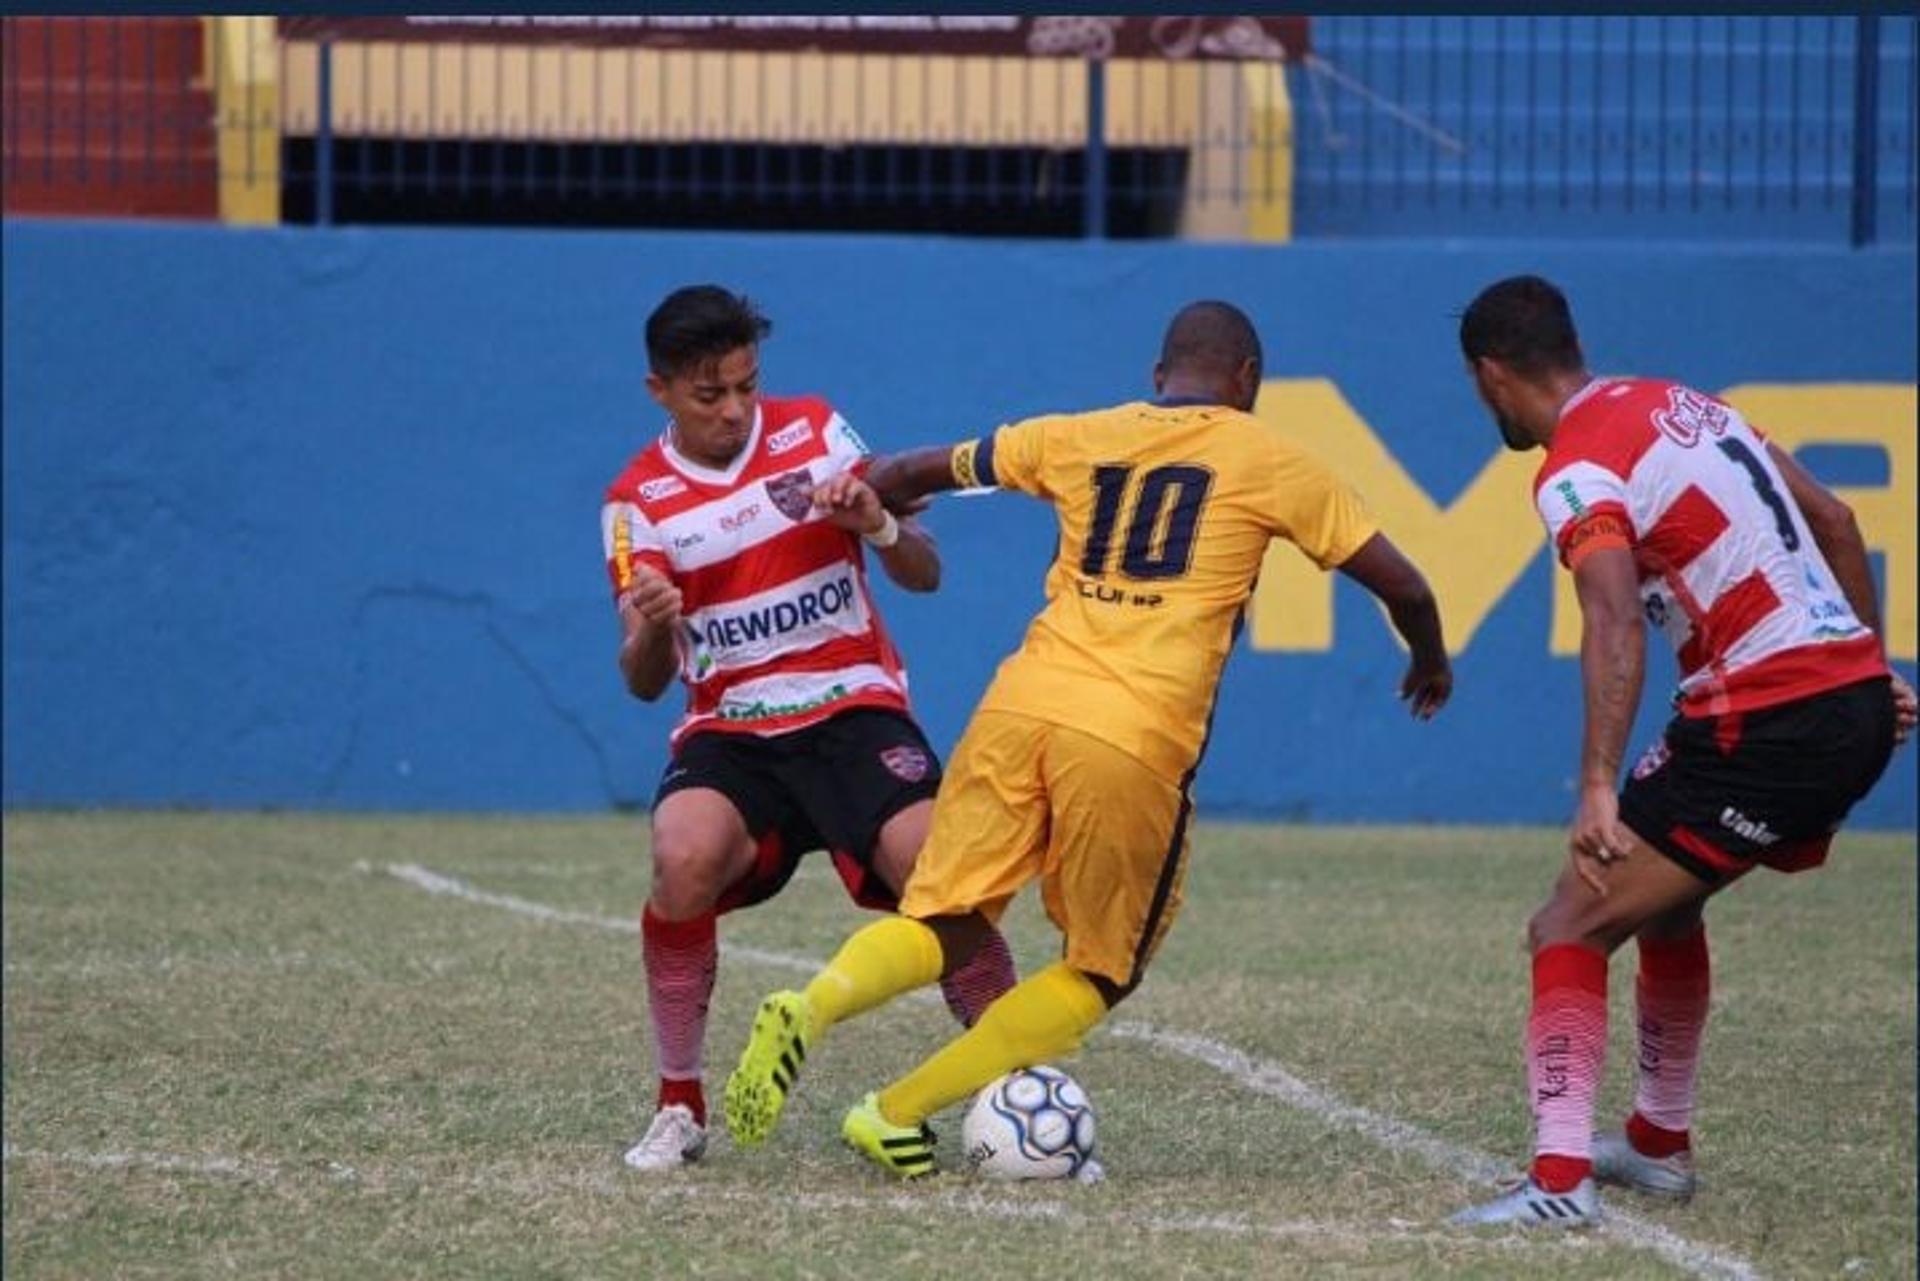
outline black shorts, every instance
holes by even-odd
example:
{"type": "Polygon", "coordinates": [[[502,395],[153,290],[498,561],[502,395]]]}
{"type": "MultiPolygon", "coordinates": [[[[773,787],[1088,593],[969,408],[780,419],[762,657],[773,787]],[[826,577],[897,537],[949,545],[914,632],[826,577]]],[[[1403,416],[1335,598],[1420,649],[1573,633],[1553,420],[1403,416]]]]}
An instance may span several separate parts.
{"type": "Polygon", "coordinates": [[[855,708],[803,729],[772,736],[724,732],[697,733],[682,741],[656,790],[655,805],[679,790],[708,787],[727,796],[742,816],[757,846],[755,868],[723,894],[716,910],[724,912],[763,901],[784,888],[805,852],[825,848],[856,903],[879,910],[893,910],[896,896],[872,868],[880,828],[897,813],[916,802],[934,797],[941,777],[940,762],[918,726],[905,714],[885,709],[855,708]]]}
{"type": "Polygon", "coordinates": [[[1759,864],[1791,873],[1820,865],[1848,810],[1869,791],[1886,767],[1894,745],[1895,713],[1890,680],[1883,676],[1773,707],[1715,717],[1676,717],[1635,767],[1620,796],[1619,814],[1624,824],[1665,856],[1713,885],[1725,884],[1759,864]]]}

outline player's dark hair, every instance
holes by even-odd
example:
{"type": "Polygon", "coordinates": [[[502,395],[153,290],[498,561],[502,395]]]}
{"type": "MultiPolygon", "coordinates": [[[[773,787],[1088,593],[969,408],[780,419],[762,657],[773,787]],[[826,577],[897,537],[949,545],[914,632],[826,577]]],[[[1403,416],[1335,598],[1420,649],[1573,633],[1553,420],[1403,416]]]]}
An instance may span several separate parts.
{"type": "Polygon", "coordinates": [[[1526,377],[1584,369],[1585,362],[1566,296],[1550,282],[1532,274],[1502,279],[1483,290],[1461,314],[1459,335],[1462,350],[1469,362],[1483,357],[1498,360],[1526,377]]]}
{"type": "Polygon", "coordinates": [[[647,318],[645,338],[650,370],[663,378],[671,378],[744,347],[755,346],[769,335],[773,325],[748,298],[716,285],[685,286],[668,295],[647,318]]]}
{"type": "Polygon", "coordinates": [[[1246,360],[1253,360],[1257,372],[1262,362],[1261,345],[1251,320],[1238,308],[1224,301],[1206,300],[1185,305],[1170,322],[1163,341],[1160,363],[1167,372],[1184,369],[1223,375],[1235,374],[1246,360]]]}

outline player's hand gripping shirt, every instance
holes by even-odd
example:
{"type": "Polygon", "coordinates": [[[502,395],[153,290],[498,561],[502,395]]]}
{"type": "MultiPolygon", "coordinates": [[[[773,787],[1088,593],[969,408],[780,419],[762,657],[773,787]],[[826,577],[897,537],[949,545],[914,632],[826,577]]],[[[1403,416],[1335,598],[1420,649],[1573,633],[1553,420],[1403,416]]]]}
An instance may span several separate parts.
{"type": "Polygon", "coordinates": [[[683,593],[682,620],[677,638],[681,677],[688,689],[688,708],[671,736],[675,744],[691,731],[712,729],[769,734],[799,729],[855,705],[907,710],[905,670],[872,602],[859,537],[835,526],[811,506],[811,489],[845,470],[864,468],[868,455],[857,435],[824,401],[812,398],[761,399],[749,441],[730,467],[720,472],[685,459],[664,435],[634,458],[608,489],[601,516],[606,565],[616,597],[632,583],[639,566],[664,575],[683,593]]]}
{"type": "Polygon", "coordinates": [[[1009,711],[1079,729],[1124,750],[1170,779],[1180,781],[1199,761],[1219,679],[1270,538],[1288,538],[1324,569],[1342,563],[1377,531],[1355,495],[1322,466],[1255,417],[1220,405],[1134,402],[1106,410],[1026,420],[955,448],[954,473],[963,484],[993,485],[1039,496],[1054,504],[1059,528],[1059,547],[1045,580],[1046,605],[1030,626],[1019,650],[1003,662],[979,709],[1009,711]]]}
{"type": "Polygon", "coordinates": [[[1774,705],[1886,673],[1879,640],[1854,615],[1759,434],[1729,405],[1687,387],[1652,379],[1595,379],[1568,403],[1535,486],[1536,503],[1559,557],[1569,568],[1600,547],[1628,548],[1635,557],[1645,615],[1674,645],[1682,675],[1675,699],[1684,715],[1716,715],[1774,705]]]}

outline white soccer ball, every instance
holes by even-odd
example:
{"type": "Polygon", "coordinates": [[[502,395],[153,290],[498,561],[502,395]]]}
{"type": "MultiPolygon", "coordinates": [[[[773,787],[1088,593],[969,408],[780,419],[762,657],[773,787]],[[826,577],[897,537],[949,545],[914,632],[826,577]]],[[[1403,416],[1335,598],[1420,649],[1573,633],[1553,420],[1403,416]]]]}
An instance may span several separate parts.
{"type": "Polygon", "coordinates": [[[1012,1072],[979,1092],[963,1123],[962,1136],[967,1166],[983,1177],[998,1180],[1063,1179],[1082,1175],[1091,1163],[1095,1147],[1095,1119],[1092,1104],[1082,1087],[1064,1072],[1050,1066],[1040,1065],[1012,1072]]]}

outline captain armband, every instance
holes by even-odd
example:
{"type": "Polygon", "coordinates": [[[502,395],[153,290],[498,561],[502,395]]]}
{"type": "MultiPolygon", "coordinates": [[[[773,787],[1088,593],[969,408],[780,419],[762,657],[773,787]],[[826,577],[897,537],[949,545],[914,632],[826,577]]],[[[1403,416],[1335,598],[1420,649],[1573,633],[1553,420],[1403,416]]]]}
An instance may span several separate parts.
{"type": "Polygon", "coordinates": [[[953,448],[950,459],[950,467],[954,479],[959,488],[978,488],[982,483],[978,474],[977,459],[980,440],[974,439],[960,443],[953,448]]]}
{"type": "Polygon", "coordinates": [[[1605,549],[1632,550],[1633,532],[1630,522],[1622,515],[1604,512],[1590,515],[1566,531],[1561,538],[1560,559],[1570,569],[1577,568],[1578,563],[1593,552],[1605,549]]]}

